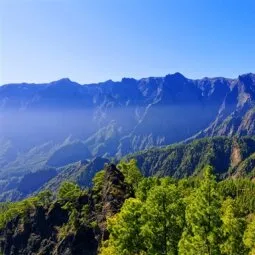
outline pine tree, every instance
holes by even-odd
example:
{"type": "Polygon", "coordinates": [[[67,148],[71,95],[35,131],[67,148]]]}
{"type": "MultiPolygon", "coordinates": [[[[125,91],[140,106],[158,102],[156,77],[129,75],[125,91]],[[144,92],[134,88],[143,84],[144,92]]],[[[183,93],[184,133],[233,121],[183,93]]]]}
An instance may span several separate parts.
{"type": "Polygon", "coordinates": [[[156,186],[149,191],[148,197],[145,204],[145,209],[142,216],[142,220],[143,224],[142,229],[142,234],[144,238],[147,250],[146,254],[157,255],[173,255],[178,253],[178,243],[180,239],[183,228],[184,220],[184,206],[180,197],[177,190],[176,186],[172,184],[171,185],[165,184],[167,185],[156,186]]]}
{"type": "Polygon", "coordinates": [[[245,246],[249,249],[250,253],[248,254],[253,255],[255,254],[255,215],[253,215],[253,217],[251,221],[248,225],[243,238],[245,246]]]}
{"type": "Polygon", "coordinates": [[[144,245],[143,240],[141,234],[141,215],[143,207],[142,203],[140,200],[133,198],[128,198],[124,203],[120,212],[111,218],[109,218],[107,223],[109,232],[110,232],[110,236],[109,240],[105,244],[101,251],[101,255],[111,254],[122,255],[139,255],[144,253],[144,245]]]}
{"type": "Polygon", "coordinates": [[[242,240],[245,227],[245,220],[236,216],[237,214],[235,204],[233,199],[227,197],[226,201],[223,202],[221,210],[222,212],[222,216],[221,218],[223,223],[222,228],[222,239],[224,240],[221,246],[220,245],[221,252],[222,254],[229,255],[242,255],[247,254],[247,250],[244,245],[243,240],[242,240]]]}
{"type": "Polygon", "coordinates": [[[132,159],[128,162],[122,161],[118,164],[117,168],[122,172],[125,177],[125,181],[129,184],[130,184],[135,188],[133,189],[137,189],[139,183],[142,179],[143,176],[142,175],[140,171],[140,170],[137,165],[137,161],[134,159],[132,159]]]}
{"type": "Polygon", "coordinates": [[[218,194],[216,190],[216,183],[215,178],[212,174],[212,168],[208,166],[205,169],[204,173],[204,177],[199,188],[195,190],[189,199],[185,214],[187,226],[183,233],[182,238],[179,244],[179,255],[219,255],[220,253],[219,245],[220,237],[220,228],[221,224],[220,215],[220,199],[218,194]]]}

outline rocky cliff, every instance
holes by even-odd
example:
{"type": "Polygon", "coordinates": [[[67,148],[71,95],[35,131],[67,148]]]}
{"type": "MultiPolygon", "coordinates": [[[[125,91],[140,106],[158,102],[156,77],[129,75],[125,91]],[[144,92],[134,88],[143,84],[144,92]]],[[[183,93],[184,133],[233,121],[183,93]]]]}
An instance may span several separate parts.
{"type": "Polygon", "coordinates": [[[77,255],[85,254],[92,255],[97,254],[98,249],[102,239],[108,239],[108,234],[106,228],[106,218],[118,212],[123,204],[124,200],[132,195],[132,188],[125,182],[123,174],[117,169],[115,165],[108,165],[103,172],[101,182],[97,183],[97,187],[87,193],[81,192],[72,203],[72,207],[70,207],[71,200],[67,202],[60,199],[44,205],[37,205],[32,208],[27,209],[23,215],[15,216],[1,229],[1,249],[4,255],[33,255],[37,254],[46,255],[52,254],[77,255]],[[75,229],[71,228],[74,221],[75,229]],[[89,208],[84,215],[85,208],[89,208]],[[73,219],[73,212],[77,216],[73,219]],[[67,209],[67,205],[71,208],[67,209]]]}

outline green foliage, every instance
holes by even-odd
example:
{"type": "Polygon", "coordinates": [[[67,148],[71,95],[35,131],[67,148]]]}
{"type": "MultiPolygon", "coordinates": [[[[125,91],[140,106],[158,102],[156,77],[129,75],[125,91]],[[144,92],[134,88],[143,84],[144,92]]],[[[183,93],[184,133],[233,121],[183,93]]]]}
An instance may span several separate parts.
{"type": "Polygon", "coordinates": [[[144,178],[139,182],[138,187],[136,191],[136,197],[140,199],[141,201],[145,201],[148,195],[148,192],[154,187],[161,184],[161,179],[156,177],[147,177],[149,178],[144,178]]]}
{"type": "Polygon", "coordinates": [[[48,207],[52,201],[53,197],[51,192],[47,190],[46,191],[40,192],[37,196],[28,198],[24,200],[16,202],[10,203],[12,202],[5,203],[1,203],[0,206],[0,229],[5,227],[6,223],[17,217],[20,217],[24,219],[28,216],[31,211],[33,211],[36,207],[41,206],[48,207]]]}
{"type": "Polygon", "coordinates": [[[72,208],[69,213],[69,218],[68,222],[61,227],[58,232],[58,240],[62,240],[63,239],[67,236],[75,233],[79,226],[79,214],[76,208],[72,208]]]}
{"type": "Polygon", "coordinates": [[[142,241],[141,230],[140,231],[141,225],[142,203],[139,199],[130,198],[126,200],[124,204],[120,213],[114,216],[108,220],[108,228],[111,233],[111,237],[109,241],[106,246],[102,250],[101,254],[109,254],[109,249],[111,252],[116,251],[112,254],[124,255],[128,255],[139,254],[144,249],[145,249],[144,245],[142,241]]]}
{"type": "Polygon", "coordinates": [[[62,208],[69,211],[69,218],[68,222],[61,227],[59,228],[58,235],[58,240],[61,240],[67,236],[67,235],[74,234],[78,228],[80,223],[79,217],[79,213],[77,209],[78,203],[78,199],[83,195],[85,191],[81,190],[79,186],[74,183],[70,182],[65,182],[60,186],[57,198],[60,203],[62,204],[62,208]]]}
{"type": "Polygon", "coordinates": [[[105,175],[105,171],[103,170],[97,173],[93,179],[93,189],[92,187],[93,194],[93,198],[97,208],[95,209],[100,210],[101,210],[102,206],[102,204],[100,203],[102,195],[103,183],[105,175]]]}
{"type": "Polygon", "coordinates": [[[90,214],[89,209],[90,209],[88,204],[87,204],[83,205],[83,206],[81,210],[81,218],[80,220],[81,224],[86,225],[87,225],[87,226],[91,224],[89,216],[89,212],[90,214]]]}
{"type": "MultiPolygon", "coordinates": [[[[171,184],[170,179],[164,179],[160,180],[156,178],[147,179],[151,185],[149,192],[145,191],[142,196],[144,200],[143,202],[137,198],[133,198],[127,199],[122,207],[121,212],[108,220],[108,229],[111,233],[110,238],[104,245],[101,251],[101,254],[118,254],[122,255],[145,254],[175,254],[182,231],[184,223],[184,205],[177,188],[175,184],[171,184]]],[[[138,191],[140,195],[147,181],[143,180],[138,191]]]]}
{"type": "Polygon", "coordinates": [[[42,201],[37,197],[32,197],[18,202],[10,203],[6,203],[3,205],[1,205],[0,220],[0,229],[4,228],[7,223],[17,217],[20,217],[24,219],[25,220],[28,214],[38,206],[42,206],[43,201],[42,201]]]}
{"type": "Polygon", "coordinates": [[[137,161],[135,159],[131,159],[131,160],[127,162],[123,161],[120,162],[117,166],[118,169],[122,172],[125,177],[125,182],[126,182],[134,187],[134,189],[137,189],[139,183],[143,177],[137,165],[137,161]]]}
{"type": "MultiPolygon", "coordinates": [[[[58,232],[57,238],[59,242],[70,235],[75,235],[80,227],[91,228],[97,233],[99,229],[107,227],[109,234],[109,240],[103,240],[100,255],[242,255],[255,255],[255,182],[247,178],[228,179],[217,182],[210,166],[206,166],[203,170],[203,176],[200,175],[179,180],[168,177],[142,177],[135,161],[120,162],[119,167],[127,180],[133,187],[135,191],[132,198],[128,198],[117,213],[107,219],[107,225],[103,218],[108,216],[103,214],[114,199],[114,203],[122,203],[128,191],[118,190],[118,186],[112,184],[105,190],[105,171],[98,172],[93,179],[93,188],[88,191],[83,190],[73,182],[64,182],[61,186],[57,195],[57,202],[63,209],[68,211],[69,219],[65,224],[57,228],[58,232]],[[108,195],[106,203],[101,198],[108,195]]],[[[4,228],[8,222],[18,216],[24,223],[37,207],[50,208],[53,201],[52,193],[46,190],[33,197],[14,203],[0,203],[0,229],[4,228]]]]}
{"type": "Polygon", "coordinates": [[[226,137],[209,137],[211,138],[206,138],[195,140],[189,143],[176,144],[161,148],[155,148],[135,153],[127,157],[127,159],[136,159],[141,172],[146,176],[156,175],[161,177],[166,176],[171,176],[177,178],[183,178],[196,175],[200,176],[204,167],[207,165],[211,165],[214,167],[217,178],[223,179],[227,177],[231,174],[235,175],[237,174],[243,176],[248,173],[254,176],[252,169],[252,166],[254,169],[254,155],[252,155],[255,151],[255,138],[253,137],[230,138],[226,137]],[[235,151],[236,156],[240,155],[240,161],[238,156],[236,160],[236,166],[233,161],[234,158],[233,151],[235,151]],[[249,158],[248,162],[242,164],[242,163],[249,158]]]}
{"type": "Polygon", "coordinates": [[[37,194],[38,199],[42,206],[46,207],[50,207],[49,206],[51,203],[53,199],[53,195],[51,191],[47,190],[45,190],[37,194]]]}
{"type": "Polygon", "coordinates": [[[106,255],[138,255],[173,255],[177,254],[184,255],[243,255],[254,254],[255,250],[255,229],[254,219],[249,221],[248,227],[246,221],[251,218],[251,213],[255,214],[255,208],[253,204],[254,184],[250,179],[230,179],[217,183],[215,177],[212,173],[212,167],[208,166],[204,169],[202,179],[197,177],[183,179],[179,181],[169,178],[159,178],[155,177],[143,178],[138,184],[134,198],[126,200],[119,213],[108,219],[108,230],[110,234],[109,240],[105,241],[99,254],[106,255]]]}
{"type": "Polygon", "coordinates": [[[93,179],[93,190],[95,193],[99,193],[102,189],[103,182],[105,174],[105,171],[103,170],[101,171],[100,171],[97,173],[96,174],[94,178],[93,179]]]}
{"type": "Polygon", "coordinates": [[[244,235],[243,239],[246,246],[250,251],[249,255],[250,254],[251,255],[255,254],[255,215],[253,215],[253,216],[244,234],[244,235]]]}
{"type": "Polygon", "coordinates": [[[219,182],[218,187],[219,193],[220,191],[221,196],[226,197],[230,197],[235,199],[235,205],[237,209],[238,214],[243,217],[255,211],[255,183],[249,179],[247,178],[241,178],[237,179],[229,179],[219,182]]]}
{"type": "Polygon", "coordinates": [[[221,224],[220,215],[220,198],[217,192],[216,187],[216,182],[214,177],[212,174],[212,168],[208,166],[205,170],[204,177],[199,188],[195,190],[191,197],[187,200],[188,204],[186,210],[186,222],[187,226],[184,231],[180,242],[179,249],[179,253],[185,255],[201,254],[208,255],[215,254],[215,255],[220,253],[219,249],[218,242],[221,233],[220,228],[221,224]]]}
{"type": "Polygon", "coordinates": [[[147,247],[147,254],[153,254],[158,255],[163,254],[167,254],[171,255],[176,253],[177,247],[181,236],[184,223],[184,205],[176,186],[174,184],[166,185],[162,185],[153,187],[148,194],[148,197],[144,205],[144,212],[142,216],[142,220],[143,224],[142,228],[142,235],[144,239],[145,247],[147,247]]]}
{"type": "Polygon", "coordinates": [[[232,198],[227,198],[223,203],[221,209],[222,216],[221,217],[222,223],[223,223],[221,228],[222,232],[222,238],[223,242],[220,246],[221,252],[221,254],[229,255],[228,254],[234,255],[238,255],[247,254],[247,251],[245,247],[242,239],[243,237],[243,233],[245,229],[245,220],[242,218],[237,217],[237,213],[236,209],[235,202],[232,198]]]}
{"type": "Polygon", "coordinates": [[[68,181],[63,183],[62,184],[59,189],[57,197],[60,202],[64,204],[68,202],[68,203],[72,203],[76,202],[77,198],[80,196],[81,196],[82,191],[79,187],[79,186],[74,183],[68,181]]]}

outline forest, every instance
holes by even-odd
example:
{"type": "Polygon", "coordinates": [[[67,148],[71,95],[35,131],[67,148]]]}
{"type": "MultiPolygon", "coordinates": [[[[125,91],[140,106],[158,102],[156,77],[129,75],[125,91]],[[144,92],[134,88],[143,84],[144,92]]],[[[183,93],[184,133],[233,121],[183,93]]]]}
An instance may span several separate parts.
{"type": "MultiPolygon", "coordinates": [[[[32,220],[32,216],[41,207],[49,215],[57,203],[66,214],[66,220],[55,227],[56,237],[49,237],[56,242],[54,248],[58,253],[62,242],[73,236],[77,237],[83,228],[86,233],[91,229],[91,236],[86,235],[87,241],[92,245],[86,248],[90,253],[80,253],[82,244],[69,254],[133,255],[173,255],[177,254],[184,255],[216,255],[220,254],[233,255],[255,254],[255,184],[252,178],[230,178],[219,181],[214,174],[213,166],[208,165],[202,170],[202,175],[178,179],[170,177],[144,177],[137,166],[137,162],[131,159],[130,161],[121,161],[117,166],[109,165],[95,175],[92,189],[82,189],[77,184],[70,182],[63,182],[57,193],[53,194],[47,190],[41,192],[35,196],[18,202],[1,204],[0,225],[2,235],[1,242],[1,247],[3,254],[23,254],[28,247],[22,248],[15,246],[15,241],[11,245],[11,249],[7,248],[6,232],[6,227],[11,221],[15,228],[32,220]]],[[[41,250],[41,254],[49,254],[41,250]]],[[[52,252],[51,254],[60,254],[52,252]]]]}

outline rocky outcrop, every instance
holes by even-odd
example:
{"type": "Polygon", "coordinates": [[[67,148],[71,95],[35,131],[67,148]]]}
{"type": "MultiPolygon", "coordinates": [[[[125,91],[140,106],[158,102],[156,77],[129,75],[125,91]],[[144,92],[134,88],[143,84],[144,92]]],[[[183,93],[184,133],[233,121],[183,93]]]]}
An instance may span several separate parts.
{"type": "Polygon", "coordinates": [[[104,185],[102,191],[103,214],[105,219],[113,215],[119,211],[123,203],[127,197],[133,195],[131,187],[126,183],[125,184],[125,179],[123,174],[118,170],[114,164],[111,164],[106,167],[105,172],[104,181],[104,185]]]}
{"type": "Polygon", "coordinates": [[[57,202],[50,210],[48,210],[42,207],[38,207],[32,212],[28,214],[23,217],[18,217],[8,223],[2,233],[1,249],[5,255],[20,255],[47,254],[54,254],[51,253],[54,249],[57,243],[57,230],[56,228],[62,225],[68,221],[68,212],[62,209],[57,202]]]}
{"type": "Polygon", "coordinates": [[[118,212],[123,204],[126,198],[134,195],[131,186],[125,183],[124,176],[116,167],[115,165],[111,164],[105,168],[104,183],[102,190],[102,206],[100,215],[98,219],[101,232],[101,236],[103,240],[108,239],[108,233],[106,229],[106,219],[112,216],[118,212]]]}
{"type": "Polygon", "coordinates": [[[106,219],[119,211],[126,198],[132,195],[132,189],[125,181],[123,174],[112,164],[105,167],[105,171],[103,181],[100,188],[100,195],[96,200],[92,189],[86,194],[81,195],[76,202],[75,205],[77,212],[77,217],[83,222],[82,217],[86,217],[82,213],[83,205],[88,205],[89,209],[86,223],[81,223],[77,226],[75,231],[72,231],[63,238],[59,238],[59,230],[68,223],[70,219],[70,212],[59,202],[55,202],[51,205],[47,207],[38,206],[33,210],[29,210],[26,215],[17,217],[7,223],[6,227],[2,229],[0,235],[1,239],[0,246],[4,255],[33,255],[37,254],[44,255],[79,255],[84,254],[89,255],[93,255],[97,254],[98,248],[102,240],[106,240],[109,235],[106,229],[106,219]]]}

